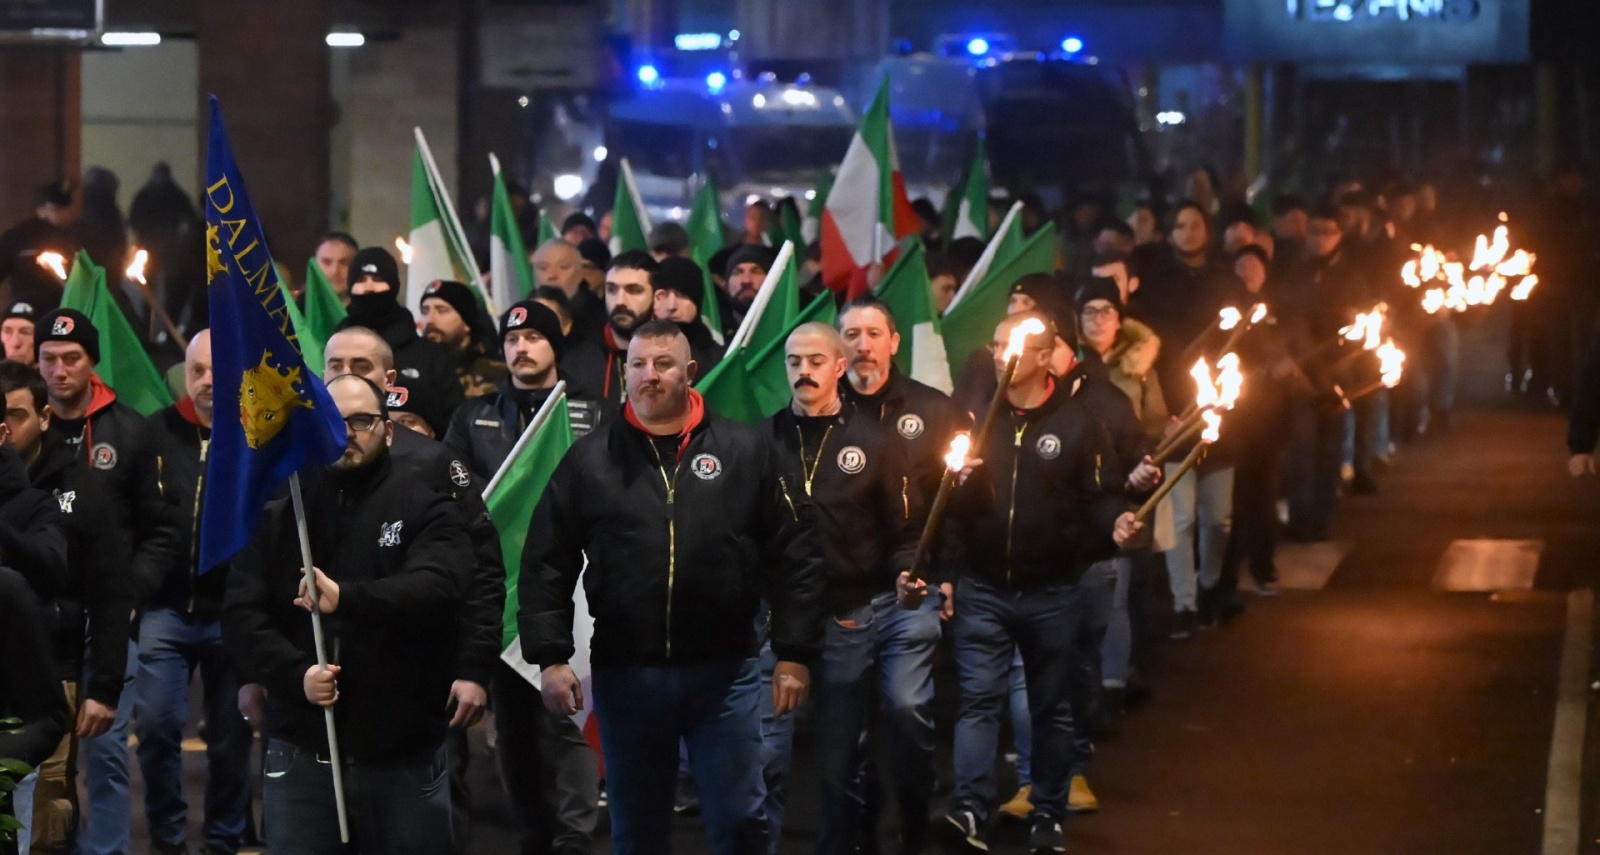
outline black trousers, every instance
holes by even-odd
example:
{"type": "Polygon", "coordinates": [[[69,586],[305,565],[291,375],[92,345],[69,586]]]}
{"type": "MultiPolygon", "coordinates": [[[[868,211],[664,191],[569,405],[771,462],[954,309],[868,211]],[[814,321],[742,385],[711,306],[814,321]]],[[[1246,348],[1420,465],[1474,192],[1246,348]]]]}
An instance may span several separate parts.
{"type": "Polygon", "coordinates": [[[1237,586],[1239,564],[1246,561],[1253,579],[1259,584],[1276,581],[1275,557],[1278,535],[1277,501],[1279,497],[1279,474],[1283,464],[1284,450],[1281,446],[1267,443],[1254,443],[1242,454],[1235,468],[1233,525],[1224,559],[1220,585],[1226,591],[1237,586]]]}

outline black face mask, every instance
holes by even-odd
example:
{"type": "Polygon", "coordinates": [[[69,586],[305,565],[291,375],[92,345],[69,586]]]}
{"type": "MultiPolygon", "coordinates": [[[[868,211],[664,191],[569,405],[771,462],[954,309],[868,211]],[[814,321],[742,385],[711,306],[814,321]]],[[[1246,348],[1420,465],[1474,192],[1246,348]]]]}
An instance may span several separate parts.
{"type": "Polygon", "coordinates": [[[349,317],[357,323],[367,325],[363,322],[381,319],[393,312],[398,306],[396,290],[392,289],[380,292],[370,292],[363,294],[352,294],[348,311],[349,317]]]}

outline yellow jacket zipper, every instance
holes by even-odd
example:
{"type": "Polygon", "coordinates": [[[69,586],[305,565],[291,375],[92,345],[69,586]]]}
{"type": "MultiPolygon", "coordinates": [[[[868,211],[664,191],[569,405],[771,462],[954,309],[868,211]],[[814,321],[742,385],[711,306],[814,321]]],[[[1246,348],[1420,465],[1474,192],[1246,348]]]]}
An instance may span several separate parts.
{"type": "Polygon", "coordinates": [[[658,470],[662,476],[666,492],[666,502],[668,510],[669,544],[669,563],[667,585],[665,649],[666,658],[670,659],[672,655],[672,617],[675,581],[676,550],[675,533],[675,482],[680,466],[675,466],[670,478],[658,448],[652,440],[650,446],[658,461],[658,470]]]}
{"type": "Polygon", "coordinates": [[[1022,439],[1027,427],[1025,423],[1015,431],[1015,447],[1010,488],[1010,501],[1008,509],[1008,520],[1006,544],[1006,573],[1008,585],[1012,580],[1012,557],[1013,535],[1016,500],[1016,487],[1022,443],[1022,439]]]}
{"type": "Polygon", "coordinates": [[[190,585],[187,612],[191,613],[195,610],[198,569],[196,565],[198,552],[198,531],[201,514],[200,506],[205,476],[205,467],[208,450],[209,441],[203,438],[200,442],[200,457],[201,471],[198,477],[195,492],[195,509],[192,523],[191,552],[189,558],[190,585]]]}

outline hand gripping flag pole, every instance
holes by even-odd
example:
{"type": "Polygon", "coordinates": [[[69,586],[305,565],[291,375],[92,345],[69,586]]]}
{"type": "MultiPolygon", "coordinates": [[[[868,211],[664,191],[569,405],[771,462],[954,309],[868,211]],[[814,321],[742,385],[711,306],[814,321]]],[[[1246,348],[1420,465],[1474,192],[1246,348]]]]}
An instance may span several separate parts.
{"type": "MultiPolygon", "coordinates": [[[[313,567],[306,515],[298,473],[290,475],[289,483],[308,597],[311,603],[311,617],[316,658],[320,669],[327,670],[329,666],[319,605],[320,600],[313,567]]],[[[349,844],[350,838],[340,752],[333,706],[323,708],[341,842],[349,844]]]]}

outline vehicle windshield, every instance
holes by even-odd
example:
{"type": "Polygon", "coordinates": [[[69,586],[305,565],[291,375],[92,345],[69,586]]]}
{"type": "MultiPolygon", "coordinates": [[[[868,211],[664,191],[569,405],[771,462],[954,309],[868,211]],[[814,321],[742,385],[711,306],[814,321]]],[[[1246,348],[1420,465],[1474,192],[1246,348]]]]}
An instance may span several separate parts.
{"type": "Polygon", "coordinates": [[[614,121],[614,132],[609,141],[614,156],[626,157],[635,172],[666,177],[687,177],[695,172],[694,154],[696,132],[692,126],[629,121],[614,121]]]}
{"type": "Polygon", "coordinates": [[[781,184],[785,182],[808,185],[814,181],[819,172],[842,161],[855,130],[849,126],[763,125],[731,128],[730,135],[736,158],[743,168],[741,177],[747,181],[781,184]]]}

